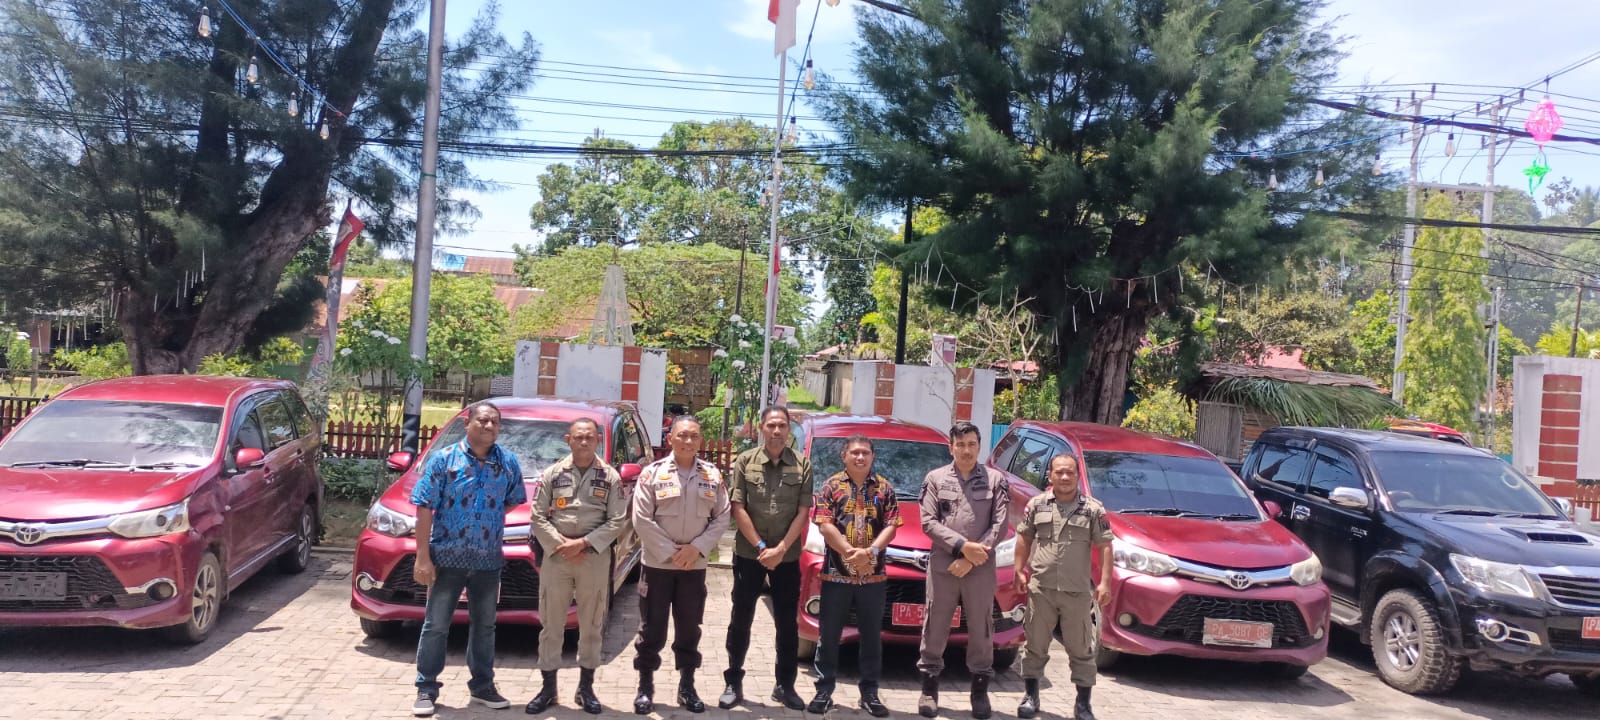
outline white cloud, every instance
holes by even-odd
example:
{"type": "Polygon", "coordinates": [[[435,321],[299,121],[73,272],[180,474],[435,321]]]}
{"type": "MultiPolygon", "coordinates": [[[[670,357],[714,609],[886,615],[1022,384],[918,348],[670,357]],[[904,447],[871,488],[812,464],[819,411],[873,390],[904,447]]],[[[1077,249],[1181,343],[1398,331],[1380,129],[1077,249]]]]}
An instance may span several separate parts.
{"type": "Polygon", "coordinates": [[[641,30],[610,30],[596,33],[602,40],[612,45],[615,52],[612,57],[619,61],[613,64],[648,67],[652,69],[667,72],[687,72],[695,70],[683,64],[668,54],[656,49],[656,37],[653,31],[641,30]]]}

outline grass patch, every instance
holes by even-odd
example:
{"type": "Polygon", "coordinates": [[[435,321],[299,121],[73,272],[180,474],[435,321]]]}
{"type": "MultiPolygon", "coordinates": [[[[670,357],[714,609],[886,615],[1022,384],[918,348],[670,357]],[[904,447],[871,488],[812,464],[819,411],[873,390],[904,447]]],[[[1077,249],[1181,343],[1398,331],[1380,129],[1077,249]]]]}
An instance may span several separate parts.
{"type": "Polygon", "coordinates": [[[801,386],[797,385],[788,388],[787,392],[788,406],[797,409],[805,409],[819,411],[823,409],[817,401],[816,397],[801,386]]]}
{"type": "Polygon", "coordinates": [[[324,531],[321,545],[330,547],[354,548],[357,538],[363,530],[370,504],[344,498],[325,496],[322,516],[324,531]]]}

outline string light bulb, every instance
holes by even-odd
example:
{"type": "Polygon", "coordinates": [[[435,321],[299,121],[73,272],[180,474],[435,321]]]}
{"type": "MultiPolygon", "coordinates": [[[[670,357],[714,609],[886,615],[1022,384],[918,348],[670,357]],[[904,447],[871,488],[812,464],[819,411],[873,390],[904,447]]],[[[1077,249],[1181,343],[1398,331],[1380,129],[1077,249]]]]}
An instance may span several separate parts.
{"type": "Polygon", "coordinates": [[[197,32],[200,37],[207,38],[211,36],[213,28],[208,8],[203,6],[198,22],[197,32]]]}
{"type": "Polygon", "coordinates": [[[1372,174],[1375,176],[1381,176],[1383,173],[1383,169],[1381,155],[1376,155],[1374,164],[1372,170],[1372,174]]]}
{"type": "Polygon", "coordinates": [[[803,84],[807,90],[812,90],[815,86],[815,77],[813,63],[812,59],[807,59],[805,66],[803,84]]]}
{"type": "Polygon", "coordinates": [[[826,0],[829,7],[837,7],[841,0],[826,0]]]}
{"type": "Polygon", "coordinates": [[[247,69],[246,78],[247,82],[253,85],[257,83],[259,79],[259,71],[256,57],[252,55],[247,69]]]}
{"type": "Polygon", "coordinates": [[[1454,157],[1456,153],[1456,145],[1453,131],[1447,135],[1447,141],[1445,149],[1445,153],[1447,157],[1454,157]]]}
{"type": "Polygon", "coordinates": [[[1323,167],[1319,164],[1317,168],[1314,181],[1317,186],[1323,186],[1325,183],[1325,177],[1323,167]]]}
{"type": "Polygon", "coordinates": [[[319,135],[322,140],[328,140],[330,136],[330,129],[326,120],[321,123],[319,135]]]}
{"type": "Polygon", "coordinates": [[[1275,170],[1270,172],[1267,186],[1270,191],[1276,191],[1278,188],[1278,180],[1276,176],[1275,170]]]}
{"type": "Polygon", "coordinates": [[[785,141],[790,144],[794,144],[798,139],[798,130],[797,119],[792,115],[789,120],[789,127],[786,136],[785,141]]]}
{"type": "Polygon", "coordinates": [[[291,96],[288,101],[287,112],[290,117],[297,117],[299,113],[299,108],[296,96],[291,96]]]}

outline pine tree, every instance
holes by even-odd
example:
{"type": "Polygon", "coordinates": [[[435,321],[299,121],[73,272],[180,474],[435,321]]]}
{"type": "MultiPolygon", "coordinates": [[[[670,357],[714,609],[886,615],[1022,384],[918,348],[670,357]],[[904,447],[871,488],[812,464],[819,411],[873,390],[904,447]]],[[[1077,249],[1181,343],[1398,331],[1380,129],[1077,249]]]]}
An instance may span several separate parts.
{"type": "MultiPolygon", "coordinates": [[[[1418,234],[1413,253],[1413,267],[1409,305],[1410,319],[1401,368],[1406,372],[1405,404],[1409,412],[1422,418],[1457,428],[1470,428],[1486,382],[1485,348],[1486,332],[1476,308],[1489,299],[1481,278],[1488,269],[1488,261],[1481,256],[1484,244],[1481,231],[1468,227],[1423,229],[1418,234]]],[[[1425,203],[1424,217],[1444,219],[1450,212],[1450,200],[1437,193],[1425,203]]],[[[1476,217],[1462,215],[1459,220],[1474,222],[1476,217]]]]}

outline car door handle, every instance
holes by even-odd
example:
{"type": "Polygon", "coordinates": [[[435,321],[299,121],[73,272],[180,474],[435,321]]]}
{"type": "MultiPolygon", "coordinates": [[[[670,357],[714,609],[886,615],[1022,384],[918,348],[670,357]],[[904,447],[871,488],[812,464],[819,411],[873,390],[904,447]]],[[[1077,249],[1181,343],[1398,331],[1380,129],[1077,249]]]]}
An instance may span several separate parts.
{"type": "Polygon", "coordinates": [[[1291,519],[1298,520],[1304,520],[1309,518],[1311,513],[1308,506],[1296,504],[1291,512],[1291,519]]]}

